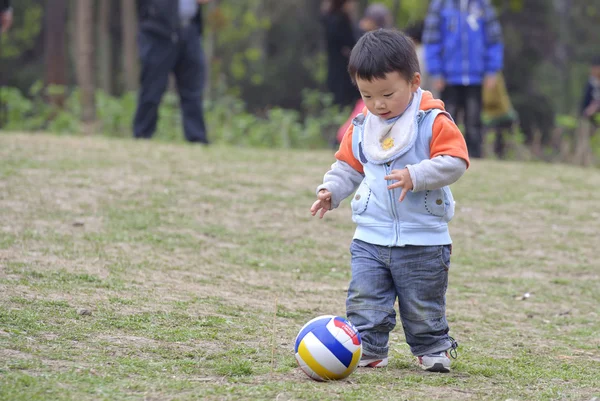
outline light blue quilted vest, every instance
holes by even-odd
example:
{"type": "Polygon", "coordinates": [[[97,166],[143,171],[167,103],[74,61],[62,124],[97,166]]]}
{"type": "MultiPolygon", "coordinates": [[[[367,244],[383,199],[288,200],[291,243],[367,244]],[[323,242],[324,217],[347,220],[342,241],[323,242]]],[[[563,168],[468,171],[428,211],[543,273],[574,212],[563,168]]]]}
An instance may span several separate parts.
{"type": "MultiPolygon", "coordinates": [[[[450,117],[444,110],[432,109],[427,111],[419,110],[415,115],[417,127],[416,133],[407,145],[387,160],[375,162],[367,157],[363,151],[362,144],[366,121],[373,116],[369,112],[366,117],[362,114],[354,119],[353,144],[354,157],[363,165],[365,176],[351,202],[353,220],[357,225],[354,238],[370,243],[385,246],[424,245],[445,245],[452,243],[448,229],[448,223],[454,215],[454,201],[449,186],[440,189],[415,192],[409,191],[404,200],[399,202],[401,189],[387,190],[392,181],[387,181],[383,178],[395,169],[403,169],[408,165],[412,165],[430,157],[430,146],[433,124],[438,114],[444,114],[450,117]]],[[[421,101],[421,90],[414,101],[421,101]]]]}

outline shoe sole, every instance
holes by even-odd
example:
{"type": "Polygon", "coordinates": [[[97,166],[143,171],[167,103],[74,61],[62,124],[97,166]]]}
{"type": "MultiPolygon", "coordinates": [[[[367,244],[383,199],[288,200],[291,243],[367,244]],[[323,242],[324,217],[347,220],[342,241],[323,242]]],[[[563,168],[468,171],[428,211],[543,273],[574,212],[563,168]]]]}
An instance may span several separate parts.
{"type": "Polygon", "coordinates": [[[359,364],[358,367],[371,368],[382,368],[387,367],[387,363],[385,364],[381,364],[382,361],[381,360],[379,361],[375,361],[368,364],[364,365],[359,364]]]}
{"type": "Polygon", "coordinates": [[[441,363],[435,363],[433,366],[426,368],[423,367],[423,369],[430,372],[443,373],[449,373],[451,369],[445,366],[441,363]]]}

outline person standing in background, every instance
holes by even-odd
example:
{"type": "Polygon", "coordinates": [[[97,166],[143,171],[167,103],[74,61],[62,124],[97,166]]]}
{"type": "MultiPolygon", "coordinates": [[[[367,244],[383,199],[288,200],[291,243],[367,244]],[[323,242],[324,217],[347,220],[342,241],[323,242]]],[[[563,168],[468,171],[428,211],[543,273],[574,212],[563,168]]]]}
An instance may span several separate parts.
{"type": "Polygon", "coordinates": [[[353,105],[360,97],[358,90],[352,83],[347,73],[347,68],[351,51],[357,40],[356,31],[352,21],[356,5],[356,0],[330,0],[323,3],[323,11],[322,22],[324,26],[327,52],[327,88],[333,95],[333,103],[341,107],[353,105]]]}
{"type": "MultiPolygon", "coordinates": [[[[361,36],[370,31],[381,29],[389,29],[393,27],[394,21],[389,9],[383,3],[375,3],[368,6],[363,16],[359,22],[359,28],[361,36]]],[[[351,124],[355,116],[362,112],[365,106],[364,102],[360,96],[356,101],[354,107],[345,123],[339,127],[336,136],[336,140],[339,145],[346,131],[351,124]]]]}
{"type": "Polygon", "coordinates": [[[206,129],[203,112],[203,93],[206,67],[201,38],[203,25],[200,5],[212,0],[180,0],[176,1],[158,0],[136,0],[139,22],[139,50],[141,62],[141,75],[138,105],[134,120],[134,138],[149,139],[155,132],[160,102],[168,84],[169,73],[174,72],[181,105],[185,138],[188,142],[208,144],[206,129]]]}
{"type": "Polygon", "coordinates": [[[429,73],[433,89],[441,92],[447,110],[456,120],[459,109],[464,111],[465,137],[470,156],[474,158],[482,157],[483,134],[481,117],[482,103],[482,85],[492,89],[496,84],[498,72],[503,69],[503,48],[502,31],[494,9],[489,0],[432,0],[426,17],[423,38],[425,50],[425,63],[429,73]]]}
{"type": "Polygon", "coordinates": [[[10,28],[12,24],[13,19],[13,15],[10,0],[0,0],[0,33],[7,33],[10,28]]]}
{"type": "Polygon", "coordinates": [[[590,71],[588,81],[584,93],[581,109],[582,115],[590,120],[595,127],[600,125],[596,118],[600,115],[600,57],[593,59],[590,67],[590,71]]]}

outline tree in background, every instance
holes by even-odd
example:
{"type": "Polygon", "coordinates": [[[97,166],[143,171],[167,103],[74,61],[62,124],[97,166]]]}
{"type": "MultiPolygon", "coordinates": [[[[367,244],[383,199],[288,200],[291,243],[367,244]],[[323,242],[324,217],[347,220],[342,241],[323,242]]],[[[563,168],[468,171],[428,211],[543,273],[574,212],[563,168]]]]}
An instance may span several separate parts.
{"type": "Polygon", "coordinates": [[[80,92],[82,115],[82,122],[89,124],[95,120],[95,96],[94,61],[93,18],[94,4],[93,0],[77,0],[76,5],[76,46],[77,44],[76,59],[77,75],[80,92]]]}
{"type": "Polygon", "coordinates": [[[428,1],[418,0],[382,0],[378,1],[366,1],[363,10],[368,4],[377,2],[385,4],[391,11],[394,18],[396,28],[403,29],[410,24],[420,20],[426,15],[429,3],[428,1]]]}
{"type": "Polygon", "coordinates": [[[13,26],[9,32],[0,36],[0,83],[6,86],[14,86],[24,92],[28,91],[33,82],[39,79],[43,72],[43,65],[44,47],[42,33],[44,10],[44,4],[42,0],[20,0],[12,2],[13,12],[13,26]]]}
{"type": "Polygon", "coordinates": [[[123,77],[123,84],[126,91],[134,91],[138,88],[139,70],[138,54],[136,41],[137,29],[137,18],[135,1],[129,0],[121,0],[121,13],[122,43],[123,77]]]}
{"type": "Polygon", "coordinates": [[[110,34],[113,0],[99,0],[99,4],[96,24],[97,28],[96,36],[98,44],[96,54],[97,55],[96,62],[98,73],[98,85],[105,93],[111,94],[113,85],[112,59],[113,54],[112,49],[111,32],[110,34]]]}
{"type": "Polygon", "coordinates": [[[48,91],[47,96],[49,102],[61,108],[63,107],[66,94],[64,90],[67,84],[67,52],[66,48],[67,42],[66,27],[68,4],[68,0],[46,0],[46,4],[44,16],[44,82],[46,87],[54,87],[58,89],[48,91]]]}
{"type": "Polygon", "coordinates": [[[536,77],[540,64],[553,52],[557,36],[552,22],[553,8],[552,4],[546,0],[530,0],[526,1],[514,1],[504,4],[500,11],[499,17],[502,25],[505,42],[505,75],[508,88],[515,108],[519,115],[527,144],[536,147],[535,153],[539,153],[541,144],[549,142],[554,123],[555,108],[550,97],[544,94],[539,81],[536,77]],[[527,40],[522,39],[527,36],[527,40]]]}
{"type": "MultiPolygon", "coordinates": [[[[229,101],[234,97],[244,101],[248,110],[265,117],[272,108],[281,107],[306,113],[306,92],[317,90],[323,92],[326,66],[322,27],[319,20],[321,0],[216,0],[206,7],[204,41],[210,72],[207,98],[212,102],[229,101]]],[[[86,106],[86,119],[90,116],[94,81],[108,94],[120,96],[136,88],[138,81],[138,54],[136,46],[136,29],[135,0],[83,0],[93,15],[87,24],[87,36],[81,37],[77,23],[82,0],[14,0],[14,25],[7,35],[1,36],[0,84],[15,88],[26,98],[62,104],[59,86],[65,85],[68,95],[79,88],[86,106]],[[44,84],[52,89],[51,93],[40,92],[44,84]]],[[[573,120],[587,75],[587,65],[591,57],[600,53],[600,43],[597,39],[600,22],[600,5],[597,0],[492,0],[497,7],[504,30],[506,49],[505,76],[511,98],[521,118],[522,127],[530,143],[537,136],[540,142],[550,143],[554,122],[569,113],[573,120]]],[[[370,3],[381,2],[394,12],[397,28],[401,29],[424,17],[429,2],[420,0],[359,0],[361,11],[370,3]]],[[[313,109],[320,107],[321,96],[311,96],[313,109]]],[[[125,109],[130,110],[134,101],[126,97],[125,109]]]]}

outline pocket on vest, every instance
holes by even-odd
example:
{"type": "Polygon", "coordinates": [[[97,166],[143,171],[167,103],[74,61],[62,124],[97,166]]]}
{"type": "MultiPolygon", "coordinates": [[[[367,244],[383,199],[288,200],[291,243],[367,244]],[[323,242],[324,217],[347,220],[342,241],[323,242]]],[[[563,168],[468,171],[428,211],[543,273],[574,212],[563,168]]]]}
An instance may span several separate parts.
{"type": "Polygon", "coordinates": [[[448,187],[444,187],[436,190],[427,190],[425,196],[425,207],[428,213],[435,216],[442,217],[447,223],[451,220],[454,214],[454,202],[452,194],[448,187]]]}
{"type": "Polygon", "coordinates": [[[450,188],[446,186],[442,188],[442,190],[444,194],[444,200],[446,208],[446,211],[444,217],[444,221],[448,222],[453,218],[455,211],[455,202],[452,195],[450,188]]]}
{"type": "Polygon", "coordinates": [[[366,211],[371,194],[371,191],[367,184],[363,181],[360,185],[351,202],[351,206],[353,214],[361,214],[366,211]]]}

